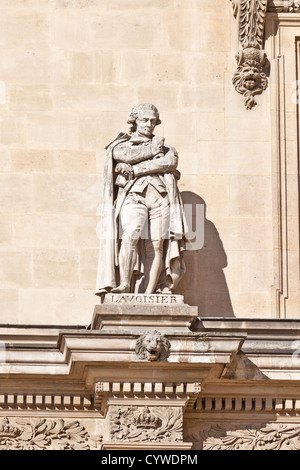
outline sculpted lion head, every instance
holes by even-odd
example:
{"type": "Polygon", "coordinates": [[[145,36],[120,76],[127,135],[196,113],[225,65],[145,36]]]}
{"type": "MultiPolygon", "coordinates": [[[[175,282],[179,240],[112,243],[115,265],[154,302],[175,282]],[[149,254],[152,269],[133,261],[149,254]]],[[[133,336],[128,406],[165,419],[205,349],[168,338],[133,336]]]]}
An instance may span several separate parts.
{"type": "Polygon", "coordinates": [[[266,61],[266,57],[265,52],[252,47],[248,47],[236,55],[238,66],[233,78],[233,83],[237,92],[244,95],[244,101],[247,108],[251,109],[256,103],[254,96],[261,93],[267,88],[267,76],[263,71],[266,61]]]}
{"type": "Polygon", "coordinates": [[[163,360],[166,359],[169,353],[170,343],[166,336],[155,330],[156,331],[151,332],[147,332],[140,336],[137,341],[135,351],[138,358],[142,360],[153,361],[163,360]]]}
{"type": "Polygon", "coordinates": [[[245,64],[241,71],[241,85],[245,87],[248,90],[252,90],[256,88],[259,84],[261,79],[261,72],[257,66],[253,64],[245,64]]]}

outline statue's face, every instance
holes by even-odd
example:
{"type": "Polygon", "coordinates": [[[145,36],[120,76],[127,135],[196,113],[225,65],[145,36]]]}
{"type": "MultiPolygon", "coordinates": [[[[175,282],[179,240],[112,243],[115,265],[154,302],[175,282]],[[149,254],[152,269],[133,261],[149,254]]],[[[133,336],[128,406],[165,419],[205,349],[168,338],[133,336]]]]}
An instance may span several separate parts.
{"type": "Polygon", "coordinates": [[[150,111],[140,113],[137,119],[136,120],[136,131],[140,134],[147,137],[151,137],[153,133],[155,126],[156,128],[157,117],[154,112],[155,111],[148,110],[150,111]]]}

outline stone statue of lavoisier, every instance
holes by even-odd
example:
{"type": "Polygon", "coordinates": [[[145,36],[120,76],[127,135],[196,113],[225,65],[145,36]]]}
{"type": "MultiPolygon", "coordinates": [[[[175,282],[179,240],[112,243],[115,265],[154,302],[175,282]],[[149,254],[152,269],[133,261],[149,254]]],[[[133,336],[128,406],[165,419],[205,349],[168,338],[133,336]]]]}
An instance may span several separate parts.
{"type": "Polygon", "coordinates": [[[96,293],[99,295],[106,292],[121,293],[172,293],[185,271],[182,255],[185,245],[186,224],[184,220],[183,207],[177,184],[180,174],[177,169],[178,155],[174,148],[165,144],[164,139],[153,134],[155,127],[161,123],[158,110],[154,105],[148,103],[135,106],[129,116],[130,131],[119,135],[108,147],[104,172],[104,190],[99,234],[100,246],[96,293]]]}

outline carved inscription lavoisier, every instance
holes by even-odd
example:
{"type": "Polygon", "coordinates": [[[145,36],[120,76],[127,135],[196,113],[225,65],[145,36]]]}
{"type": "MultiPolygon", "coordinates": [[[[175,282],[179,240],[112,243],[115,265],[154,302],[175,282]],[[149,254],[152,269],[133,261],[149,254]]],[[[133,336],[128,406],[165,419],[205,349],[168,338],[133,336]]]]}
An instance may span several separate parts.
{"type": "Polygon", "coordinates": [[[128,294],[108,294],[106,301],[113,303],[123,303],[134,304],[132,303],[141,304],[175,304],[179,303],[177,295],[150,295],[128,294]]]}

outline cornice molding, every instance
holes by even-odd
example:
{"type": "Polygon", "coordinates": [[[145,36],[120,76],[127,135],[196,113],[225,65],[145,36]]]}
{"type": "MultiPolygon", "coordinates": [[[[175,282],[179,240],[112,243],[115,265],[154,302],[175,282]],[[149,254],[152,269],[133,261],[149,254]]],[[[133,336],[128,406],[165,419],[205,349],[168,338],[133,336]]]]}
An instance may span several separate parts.
{"type": "Polygon", "coordinates": [[[116,382],[96,382],[95,389],[94,404],[104,415],[108,406],[116,403],[129,403],[133,406],[138,401],[146,400],[154,405],[161,404],[167,405],[171,403],[181,406],[184,410],[193,410],[197,399],[200,395],[201,391],[201,382],[192,383],[182,382],[171,382],[167,383],[161,382],[128,382],[124,383],[116,382]]]}
{"type": "Polygon", "coordinates": [[[300,402],[299,398],[281,398],[269,396],[256,396],[252,395],[243,397],[239,396],[227,396],[225,394],[222,396],[209,396],[199,397],[197,400],[193,410],[194,415],[199,415],[208,414],[213,415],[217,414],[222,416],[234,413],[239,413],[239,415],[252,414],[270,414],[280,416],[295,416],[299,417],[300,409],[300,402]]]}

